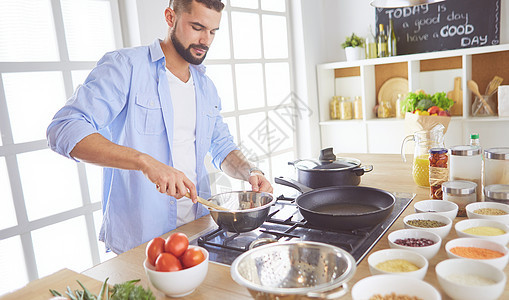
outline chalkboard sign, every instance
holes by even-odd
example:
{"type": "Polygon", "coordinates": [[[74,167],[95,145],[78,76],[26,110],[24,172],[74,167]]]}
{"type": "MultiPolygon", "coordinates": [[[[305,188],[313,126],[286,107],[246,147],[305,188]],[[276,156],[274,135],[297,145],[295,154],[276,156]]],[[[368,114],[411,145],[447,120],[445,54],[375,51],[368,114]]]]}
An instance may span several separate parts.
{"type": "Polygon", "coordinates": [[[376,24],[384,24],[386,31],[389,21],[389,17],[393,19],[395,31],[397,38],[397,54],[408,54],[492,45],[500,44],[500,0],[447,0],[440,3],[420,5],[411,7],[376,9],[376,24]]]}

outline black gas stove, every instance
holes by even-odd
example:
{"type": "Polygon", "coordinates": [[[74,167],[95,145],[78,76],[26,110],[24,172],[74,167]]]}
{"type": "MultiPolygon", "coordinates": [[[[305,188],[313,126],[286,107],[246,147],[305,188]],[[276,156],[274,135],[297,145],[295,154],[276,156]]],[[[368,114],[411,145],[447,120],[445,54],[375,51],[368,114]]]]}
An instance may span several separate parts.
{"type": "Polygon", "coordinates": [[[396,199],[392,213],[381,223],[376,226],[351,230],[336,230],[320,228],[307,223],[300,213],[293,198],[288,198],[281,195],[271,209],[266,221],[258,228],[252,231],[244,233],[237,233],[227,232],[219,228],[211,231],[201,236],[195,242],[209,251],[209,260],[227,265],[231,265],[235,258],[252,247],[270,241],[276,240],[280,241],[297,240],[321,242],[337,246],[349,252],[354,258],[358,264],[401,214],[415,196],[415,194],[392,192],[396,199]]]}

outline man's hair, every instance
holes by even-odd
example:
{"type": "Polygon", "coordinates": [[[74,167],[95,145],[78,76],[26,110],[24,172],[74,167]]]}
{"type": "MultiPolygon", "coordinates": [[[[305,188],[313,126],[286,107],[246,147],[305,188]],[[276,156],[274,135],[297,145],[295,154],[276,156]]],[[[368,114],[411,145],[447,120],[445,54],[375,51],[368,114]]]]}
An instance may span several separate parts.
{"type": "Polygon", "coordinates": [[[181,12],[185,12],[189,13],[191,10],[191,5],[193,1],[204,4],[207,8],[212,9],[213,9],[218,12],[222,11],[224,7],[224,4],[220,1],[222,0],[170,0],[169,3],[169,7],[173,9],[174,10],[176,14],[180,14],[181,12]]]}

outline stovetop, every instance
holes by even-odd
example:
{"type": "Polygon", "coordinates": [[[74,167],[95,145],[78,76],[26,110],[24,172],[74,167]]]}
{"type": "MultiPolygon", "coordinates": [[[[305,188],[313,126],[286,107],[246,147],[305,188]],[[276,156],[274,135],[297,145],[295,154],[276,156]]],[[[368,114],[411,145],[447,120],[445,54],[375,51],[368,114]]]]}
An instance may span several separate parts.
{"type": "Polygon", "coordinates": [[[258,228],[252,231],[244,233],[235,233],[227,232],[219,228],[206,233],[193,242],[209,250],[209,260],[230,266],[237,256],[248,250],[253,241],[261,242],[265,239],[276,239],[280,241],[297,240],[321,242],[337,246],[349,252],[354,258],[358,264],[406,208],[416,194],[392,192],[396,199],[392,213],[381,223],[372,227],[362,228],[351,230],[338,230],[326,229],[310,225],[302,216],[292,198],[287,198],[282,195],[278,197],[277,201],[271,208],[269,215],[264,223],[258,228]]]}

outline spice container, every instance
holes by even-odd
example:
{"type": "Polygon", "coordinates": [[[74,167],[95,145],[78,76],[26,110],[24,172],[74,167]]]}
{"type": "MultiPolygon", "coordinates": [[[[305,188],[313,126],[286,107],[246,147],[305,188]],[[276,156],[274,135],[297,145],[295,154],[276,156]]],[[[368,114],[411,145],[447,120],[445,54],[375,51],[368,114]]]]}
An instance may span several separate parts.
{"type": "Polygon", "coordinates": [[[354,119],[362,119],[362,100],[360,96],[356,96],[354,102],[354,119]]]}
{"type": "Polygon", "coordinates": [[[339,119],[339,101],[338,96],[333,96],[332,100],[331,98],[329,109],[330,113],[330,120],[339,119]]]}
{"type": "Polygon", "coordinates": [[[493,185],[487,185],[484,190],[485,197],[485,201],[498,202],[502,203],[509,204],[509,185],[500,184],[497,184],[493,185]]]}
{"type": "Polygon", "coordinates": [[[509,184],[509,147],[498,147],[496,148],[491,148],[484,151],[484,186],[496,184],[509,184]]]}
{"type": "Polygon", "coordinates": [[[341,97],[339,102],[340,110],[339,119],[344,120],[348,120],[352,119],[353,114],[352,113],[352,102],[347,100],[350,98],[341,97]]]}
{"type": "Polygon", "coordinates": [[[476,193],[477,184],[469,181],[458,180],[456,181],[450,181],[442,183],[443,200],[454,202],[458,205],[458,210],[457,217],[463,217],[467,216],[465,206],[471,203],[476,202],[477,198],[476,193]]]}
{"type": "Polygon", "coordinates": [[[450,176],[449,180],[453,181],[460,180],[470,181],[476,183],[477,189],[477,201],[482,201],[483,197],[482,192],[482,163],[481,148],[477,146],[462,145],[450,148],[450,176]]]}
{"type": "Polygon", "coordinates": [[[449,175],[449,171],[447,167],[448,158],[447,153],[447,149],[443,148],[431,148],[429,151],[430,154],[429,159],[430,166],[429,171],[430,195],[432,199],[442,199],[442,183],[448,181],[449,175]]]}

